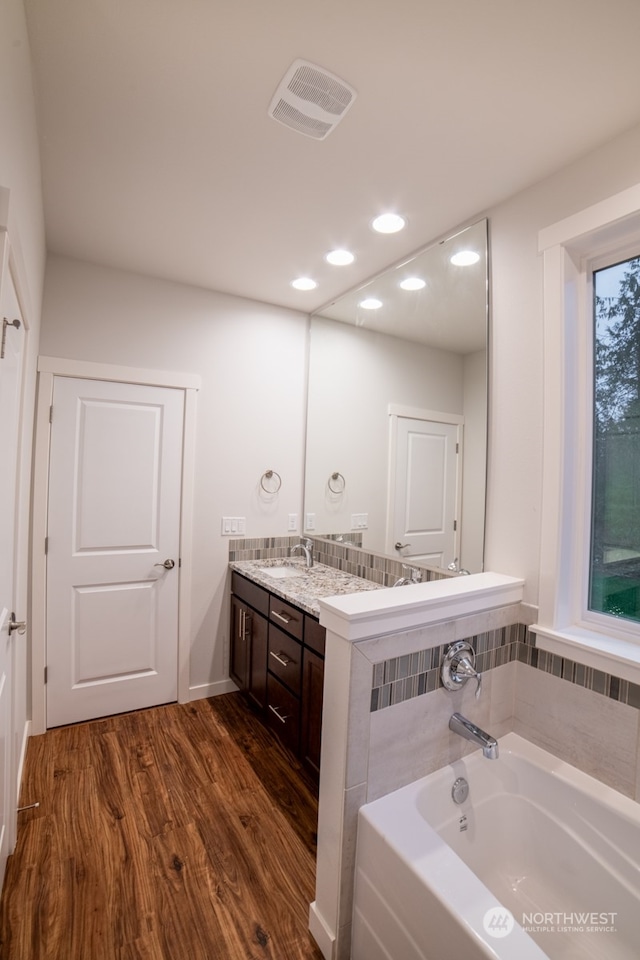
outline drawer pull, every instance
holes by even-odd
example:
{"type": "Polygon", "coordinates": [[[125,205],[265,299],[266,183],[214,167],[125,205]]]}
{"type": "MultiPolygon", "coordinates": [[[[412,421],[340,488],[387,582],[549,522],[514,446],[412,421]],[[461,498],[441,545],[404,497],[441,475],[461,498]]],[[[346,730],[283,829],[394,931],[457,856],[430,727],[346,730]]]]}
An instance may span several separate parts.
{"type": "Polygon", "coordinates": [[[273,651],[270,651],[270,655],[280,664],[284,667],[288,667],[287,666],[294,661],[281,651],[279,654],[273,651]]]}
{"type": "Polygon", "coordinates": [[[275,715],[282,723],[286,723],[286,720],[289,719],[289,715],[285,716],[281,716],[279,712],[279,708],[269,704],[269,708],[271,712],[275,714],[275,715]]]}
{"type": "Polygon", "coordinates": [[[277,612],[271,609],[271,615],[286,624],[289,624],[292,618],[285,615],[277,612]]]}

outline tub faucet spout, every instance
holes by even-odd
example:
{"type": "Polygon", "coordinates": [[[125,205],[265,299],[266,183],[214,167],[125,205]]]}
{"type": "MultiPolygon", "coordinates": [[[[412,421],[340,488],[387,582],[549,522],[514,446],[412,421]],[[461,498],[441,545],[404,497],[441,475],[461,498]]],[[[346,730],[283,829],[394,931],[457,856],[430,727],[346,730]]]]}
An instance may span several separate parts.
{"type": "Polygon", "coordinates": [[[497,759],[499,754],[497,740],[456,711],[451,717],[449,723],[449,729],[466,739],[481,747],[483,752],[483,756],[489,759],[497,759]]]}

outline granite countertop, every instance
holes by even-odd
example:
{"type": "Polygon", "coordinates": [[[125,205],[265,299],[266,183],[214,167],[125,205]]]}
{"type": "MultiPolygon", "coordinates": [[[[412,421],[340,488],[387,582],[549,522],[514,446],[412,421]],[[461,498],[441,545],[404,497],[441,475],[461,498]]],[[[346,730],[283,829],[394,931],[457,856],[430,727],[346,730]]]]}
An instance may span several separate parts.
{"type": "Polygon", "coordinates": [[[381,589],[381,585],[375,583],[320,563],[315,563],[311,568],[307,568],[302,557],[242,561],[230,561],[231,568],[281,598],[299,607],[313,616],[319,617],[320,610],[318,600],[322,598],[372,590],[381,589]],[[295,569],[297,575],[278,578],[271,576],[265,571],[269,569],[287,567],[295,569]]]}

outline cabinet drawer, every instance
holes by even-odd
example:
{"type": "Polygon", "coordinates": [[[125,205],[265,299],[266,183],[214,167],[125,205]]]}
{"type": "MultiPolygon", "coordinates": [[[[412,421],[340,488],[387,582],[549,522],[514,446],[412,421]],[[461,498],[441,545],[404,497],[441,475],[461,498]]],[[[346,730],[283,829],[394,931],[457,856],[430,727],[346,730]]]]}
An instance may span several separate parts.
{"type": "Polygon", "coordinates": [[[292,690],[298,696],[301,687],[302,645],[271,623],[269,627],[268,658],[268,669],[292,690]]]}
{"type": "Polygon", "coordinates": [[[300,610],[277,597],[271,594],[271,600],[269,608],[269,619],[283,630],[285,630],[301,641],[303,634],[303,626],[304,614],[300,610]]]}
{"type": "Polygon", "coordinates": [[[320,625],[318,621],[305,614],[304,639],[304,643],[322,657],[325,653],[325,645],[326,629],[320,625]]]}
{"type": "Polygon", "coordinates": [[[232,593],[236,596],[250,605],[267,617],[269,611],[269,593],[258,585],[243,577],[234,570],[232,573],[232,593]]]}
{"type": "Polygon", "coordinates": [[[268,725],[292,752],[297,754],[299,749],[300,706],[297,698],[273,676],[269,674],[267,684],[267,698],[268,702],[267,719],[268,725]]]}

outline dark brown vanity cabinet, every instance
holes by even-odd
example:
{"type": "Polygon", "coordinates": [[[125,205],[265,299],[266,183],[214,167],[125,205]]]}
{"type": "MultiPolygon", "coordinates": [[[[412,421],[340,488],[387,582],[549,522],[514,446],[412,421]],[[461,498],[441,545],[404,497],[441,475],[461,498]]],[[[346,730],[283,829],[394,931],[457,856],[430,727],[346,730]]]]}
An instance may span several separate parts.
{"type": "Polygon", "coordinates": [[[265,710],[267,699],[267,665],[268,621],[265,615],[267,606],[261,596],[262,590],[246,580],[248,589],[241,588],[239,594],[233,593],[231,600],[230,676],[239,687],[259,710],[265,710]]]}
{"type": "Polygon", "coordinates": [[[234,571],[232,575],[230,675],[284,745],[296,756],[315,779],[319,777],[323,692],[325,631],[317,620],[234,571]]]}

